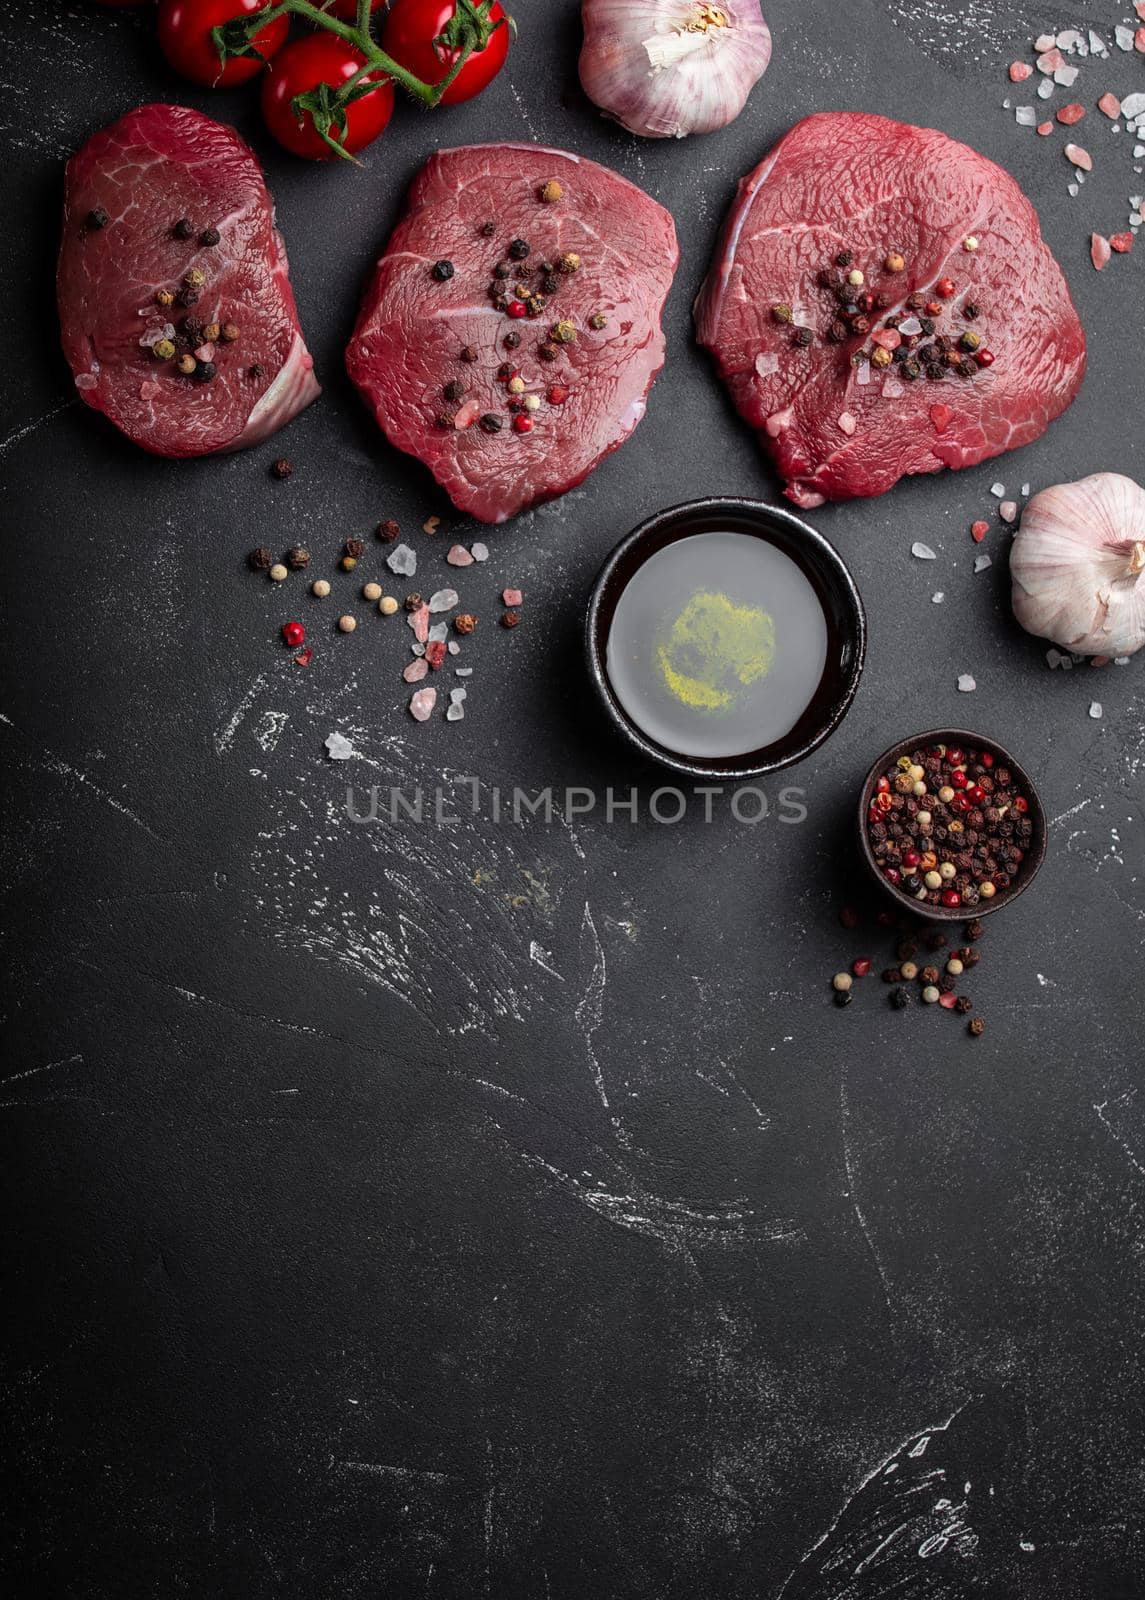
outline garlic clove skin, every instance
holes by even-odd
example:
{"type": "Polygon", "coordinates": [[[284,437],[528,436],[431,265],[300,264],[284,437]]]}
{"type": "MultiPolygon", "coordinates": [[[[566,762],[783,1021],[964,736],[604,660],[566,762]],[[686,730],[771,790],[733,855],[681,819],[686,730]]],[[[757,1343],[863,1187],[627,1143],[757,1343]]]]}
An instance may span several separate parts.
{"type": "Polygon", "coordinates": [[[700,0],[582,0],[584,41],[579,66],[582,87],[603,112],[634,134],[654,139],[715,131],[735,120],[769,63],[772,51],[771,32],[762,16],[758,0],[722,0],[716,5],[700,0]]]}
{"type": "Polygon", "coordinates": [[[1145,489],[1121,474],[1103,473],[1041,491],[1028,502],[1011,550],[1012,604],[1017,621],[1029,632],[1080,655],[1129,656],[1145,646],[1145,489]]]}

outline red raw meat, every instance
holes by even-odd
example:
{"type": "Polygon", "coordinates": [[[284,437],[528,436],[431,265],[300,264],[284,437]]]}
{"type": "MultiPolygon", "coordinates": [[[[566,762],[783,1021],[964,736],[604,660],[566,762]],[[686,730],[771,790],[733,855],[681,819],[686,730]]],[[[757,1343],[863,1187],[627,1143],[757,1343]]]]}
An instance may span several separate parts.
{"type": "Polygon", "coordinates": [[[147,451],[170,457],[199,456],[257,444],[289,421],[321,392],[299,327],[282,240],[274,227],[273,205],[256,158],[235,131],[189,108],[156,104],[139,108],[92,137],[68,164],[57,284],[63,346],[81,398],[147,451]],[[218,341],[206,356],[218,369],[213,380],[202,382],[179,373],[174,360],[158,361],[144,342],[170,329],[180,355],[204,349],[202,334],[183,328],[187,318],[201,325],[232,322],[239,330],[233,342],[218,341]],[[180,291],[186,272],[206,274],[194,306],[158,306],[156,291],[180,291]],[[185,217],[193,227],[191,238],[177,238],[172,226],[185,217]],[[219,242],[205,245],[199,235],[217,229],[219,242]],[[104,226],[92,226],[92,214],[106,213],[104,226]]]}
{"type": "Polygon", "coordinates": [[[455,148],[433,154],[413,183],[404,214],[377,265],[347,351],[347,369],[389,440],[425,463],[459,509],[495,524],[575,486],[628,437],[644,414],[647,392],[665,357],[660,315],[679,255],[670,214],[632,183],[587,159],[529,144],[455,148]],[[515,397],[497,371],[508,362],[525,388],[515,397]],[[576,338],[563,343],[551,336],[556,323],[569,322],[576,338]],[[546,302],[531,315],[517,285],[546,302]],[[437,262],[451,263],[454,275],[440,282],[432,270],[437,262]],[[509,260],[513,240],[529,244],[527,258],[509,260]],[[560,186],[560,197],[546,204],[540,195],[545,184],[560,186]],[[513,410],[529,394],[540,401],[537,410],[513,410]],[[560,271],[560,257],[579,257],[575,270],[560,271]],[[499,418],[500,431],[488,431],[481,418],[499,418]],[[493,276],[499,262],[511,269],[507,277],[493,276]],[[505,344],[509,334],[519,335],[519,346],[505,344]],[[497,309],[497,293],[513,304],[497,309]]]}
{"type": "Polygon", "coordinates": [[[814,115],[796,125],[740,185],[717,255],[695,307],[698,341],[712,352],[741,415],[760,432],[761,444],[774,458],[790,499],[802,507],[883,493],[905,475],[969,466],[1036,439],[1076,396],[1085,372],[1085,337],[1062,273],[1041,238],[1037,215],[1013,179],[989,160],[942,134],[862,113],[814,115]],[[908,354],[883,370],[855,360],[890,317],[915,315],[935,328],[903,339],[908,354]],[[844,315],[843,295],[819,275],[847,276],[835,257],[850,251],[866,282],[852,292],[877,296],[866,334],[844,315]],[[936,337],[957,344],[965,332],[993,361],[965,377],[947,366],[936,337]],[[806,348],[797,342],[800,330],[775,319],[775,306],[789,307],[814,334],[806,348]],[[893,274],[883,265],[892,250],[906,258],[903,270],[893,274]],[[971,301],[981,308],[976,319],[964,315],[971,301]],[[924,303],[913,311],[904,302],[913,294],[924,303]]]}

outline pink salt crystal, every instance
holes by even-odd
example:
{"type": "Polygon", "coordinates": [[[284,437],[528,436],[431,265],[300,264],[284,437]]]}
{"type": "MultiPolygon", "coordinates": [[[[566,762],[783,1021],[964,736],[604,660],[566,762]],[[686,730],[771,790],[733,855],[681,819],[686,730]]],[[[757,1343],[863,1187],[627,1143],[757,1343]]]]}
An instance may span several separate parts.
{"type": "Polygon", "coordinates": [[[899,329],[883,328],[873,333],[871,337],[873,343],[891,352],[900,347],[903,341],[903,337],[899,329]]]}
{"type": "Polygon", "coordinates": [[[1024,61],[1015,61],[1010,64],[1009,71],[1010,80],[1015,83],[1025,81],[1033,75],[1034,68],[1024,61]]]}
{"type": "Polygon", "coordinates": [[[437,690],[433,688],[426,688],[415,692],[412,696],[409,705],[409,710],[412,717],[419,722],[426,722],[431,715],[435,706],[437,698],[437,690]]]}
{"type": "Polygon", "coordinates": [[[1117,120],[1120,115],[1120,102],[1117,96],[1107,91],[1097,103],[1099,109],[1112,120],[1117,120]]]}
{"type": "Polygon", "coordinates": [[[1134,8],[1138,17],[1145,21],[1145,0],[1135,0],[1135,4],[1134,8]]]}
{"type": "Polygon", "coordinates": [[[1132,232],[1122,232],[1111,237],[1109,242],[1112,250],[1118,253],[1128,253],[1132,251],[1134,243],[1134,236],[1132,232]]]}
{"type": "Polygon", "coordinates": [[[1093,171],[1093,162],[1091,156],[1084,148],[1071,143],[1064,146],[1064,156],[1076,167],[1086,172],[1093,171]]]}
{"type": "Polygon", "coordinates": [[[853,415],[848,412],[843,412],[838,419],[838,426],[845,434],[849,436],[855,433],[857,425],[856,420],[853,415]]]}
{"type": "Polygon", "coordinates": [[[1078,103],[1073,103],[1063,107],[1057,111],[1056,116],[1058,122],[1068,126],[1074,125],[1082,120],[1086,114],[1085,107],[1078,103]]]}
{"type": "Polygon", "coordinates": [[[523,594],[520,589],[512,588],[506,588],[502,593],[502,601],[506,607],[513,608],[521,605],[523,598],[523,594]]]}
{"type": "Polygon", "coordinates": [[[1137,52],[1145,53],[1145,27],[1137,28],[1134,38],[1134,47],[1137,52]]]}
{"type": "Polygon", "coordinates": [[[905,392],[903,384],[893,375],[888,375],[885,379],[881,389],[882,396],[888,399],[897,399],[905,392]]]}
{"type": "Polygon", "coordinates": [[[1051,122],[1045,122],[1038,125],[1037,129],[1037,133],[1043,137],[1049,136],[1054,130],[1054,124],[1051,122]]]}
{"type": "Polygon", "coordinates": [[[482,408],[478,400],[469,400],[459,408],[454,417],[454,428],[459,431],[464,431],[473,425],[481,414],[482,408]]]}
{"type": "Polygon", "coordinates": [[[450,548],[445,557],[447,564],[457,567],[466,567],[473,564],[474,558],[466,548],[458,543],[450,548]]]}
{"type": "Polygon", "coordinates": [[[1109,240],[1097,233],[1092,233],[1091,237],[1090,252],[1093,265],[1096,270],[1100,271],[1107,265],[1111,257],[1111,246],[1109,240]]]}
{"type": "Polygon", "coordinates": [[[1052,74],[1065,64],[1061,51],[1054,46],[1038,56],[1037,61],[1037,67],[1044,74],[1052,74]]]}
{"type": "Polygon", "coordinates": [[[148,400],[158,397],[162,391],[161,385],[153,380],[145,380],[140,386],[139,394],[141,399],[148,400]]]}
{"type": "Polygon", "coordinates": [[[930,406],[929,415],[932,423],[938,433],[944,432],[952,420],[954,414],[949,406],[940,403],[930,406]]]}
{"type": "Polygon", "coordinates": [[[428,604],[424,602],[408,615],[408,624],[413,631],[416,640],[420,643],[426,642],[430,625],[428,604]]]}
{"type": "Polygon", "coordinates": [[[403,669],[403,678],[405,682],[410,683],[417,682],[425,678],[429,670],[428,664],[424,658],[416,658],[403,669]]]}
{"type": "Polygon", "coordinates": [[[769,437],[776,438],[792,423],[794,414],[793,409],[789,407],[784,411],[772,414],[765,421],[765,430],[769,437]]]}
{"type": "Polygon", "coordinates": [[[424,658],[432,670],[438,670],[444,662],[447,649],[445,640],[434,640],[427,644],[424,658]]]}
{"type": "Polygon", "coordinates": [[[1034,51],[1039,54],[1050,50],[1055,46],[1056,40],[1056,35],[1043,34],[1034,41],[1034,51]]]}
{"type": "Polygon", "coordinates": [[[198,361],[203,362],[208,362],[213,361],[215,354],[215,346],[211,343],[204,343],[195,349],[193,353],[198,361]]]}
{"type": "Polygon", "coordinates": [[[1011,524],[1016,520],[1018,512],[1018,507],[1015,501],[1003,501],[999,506],[999,516],[1006,523],[1011,524]]]}

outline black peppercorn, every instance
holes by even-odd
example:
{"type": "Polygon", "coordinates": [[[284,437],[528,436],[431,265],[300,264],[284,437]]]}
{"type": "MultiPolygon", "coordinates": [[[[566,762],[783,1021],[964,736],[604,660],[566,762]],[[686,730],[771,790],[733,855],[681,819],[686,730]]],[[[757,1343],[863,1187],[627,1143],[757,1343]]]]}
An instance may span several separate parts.
{"type": "Polygon", "coordinates": [[[443,259],[436,261],[431,270],[433,278],[440,282],[446,282],[454,276],[454,266],[451,261],[443,259]]]}
{"type": "Polygon", "coordinates": [[[922,370],[920,364],[912,358],[905,361],[902,365],[902,375],[907,381],[914,382],[921,376],[922,370]]]}
{"type": "Polygon", "coordinates": [[[963,307],[963,315],[969,320],[975,320],[981,315],[981,308],[975,301],[967,301],[963,307]]]}
{"type": "Polygon", "coordinates": [[[932,930],[926,936],[925,942],[928,949],[935,951],[945,948],[948,943],[947,936],[939,930],[932,930]]]}
{"type": "Polygon", "coordinates": [[[212,381],[218,373],[215,363],[208,361],[199,361],[192,376],[195,381],[203,383],[212,381]]]}
{"type": "Polygon", "coordinates": [[[403,604],[406,611],[411,613],[419,610],[422,604],[422,595],[418,592],[412,592],[406,596],[403,604]]]}
{"type": "Polygon", "coordinates": [[[512,329],[505,337],[503,341],[505,347],[511,349],[515,349],[519,347],[521,343],[521,335],[512,329]]]}
{"type": "Polygon", "coordinates": [[[395,542],[400,535],[400,524],[392,518],[383,521],[378,524],[376,531],[378,538],[386,542],[395,542]]]}
{"type": "Polygon", "coordinates": [[[481,225],[477,231],[479,235],[482,239],[491,239],[497,231],[497,225],[490,216],[481,225]]]}
{"type": "Polygon", "coordinates": [[[957,369],[960,376],[964,378],[970,378],[975,377],[979,369],[976,362],[968,357],[959,361],[957,369]]]}
{"type": "Polygon", "coordinates": [[[252,380],[256,381],[262,377],[264,369],[260,363],[253,363],[248,370],[248,377],[252,380]]]}
{"type": "Polygon", "coordinates": [[[279,480],[284,480],[290,477],[294,470],[292,461],[286,457],[276,459],[272,464],[270,470],[272,477],[279,480]]]}
{"type": "Polygon", "coordinates": [[[507,362],[500,364],[497,370],[497,377],[503,381],[507,380],[514,375],[515,369],[512,363],[507,362]]]}
{"type": "Polygon", "coordinates": [[[452,379],[443,386],[443,395],[446,400],[452,402],[458,402],[463,399],[466,392],[466,387],[459,379],[452,379]]]}
{"type": "Polygon", "coordinates": [[[472,364],[478,360],[478,351],[473,347],[468,345],[463,347],[459,354],[459,358],[463,363],[472,364]]]}
{"type": "Polygon", "coordinates": [[[186,240],[192,237],[194,230],[189,218],[184,217],[179,219],[174,223],[171,231],[174,237],[181,240],[186,240]]]}
{"type": "Polygon", "coordinates": [[[830,343],[839,344],[845,342],[848,337],[848,330],[845,324],[839,320],[835,320],[828,327],[825,336],[830,343]]]}
{"type": "Polygon", "coordinates": [[[110,219],[106,210],[102,207],[97,207],[88,212],[86,224],[89,229],[97,231],[106,227],[110,219]]]}
{"type": "Polygon", "coordinates": [[[984,931],[984,924],[978,919],[969,920],[965,925],[965,934],[972,942],[981,938],[984,931]]]}
{"type": "Polygon", "coordinates": [[[503,424],[502,418],[494,413],[487,413],[481,416],[479,423],[482,430],[488,434],[495,434],[501,431],[503,424]]]}
{"type": "Polygon", "coordinates": [[[795,332],[792,343],[800,348],[807,348],[812,344],[814,335],[810,328],[802,327],[795,332]]]}
{"type": "Polygon", "coordinates": [[[285,554],[285,564],[292,570],[303,570],[310,565],[311,553],[305,547],[292,547],[285,554]]]}
{"type": "Polygon", "coordinates": [[[844,250],[835,256],[835,265],[840,268],[846,268],[852,266],[854,259],[854,255],[852,251],[848,250],[844,250]]]}
{"type": "Polygon", "coordinates": [[[557,357],[558,352],[556,347],[544,341],[538,348],[537,353],[539,359],[547,363],[553,362],[557,357]]]}
{"type": "Polygon", "coordinates": [[[870,318],[864,314],[860,314],[852,319],[852,331],[860,335],[864,335],[870,331],[871,325],[870,318]]]}
{"type": "Polygon", "coordinates": [[[274,557],[271,551],[265,547],[257,547],[248,554],[248,564],[254,571],[268,571],[274,563],[274,557]]]}
{"type": "Polygon", "coordinates": [[[910,1005],[911,999],[909,992],[901,986],[892,990],[889,999],[891,1006],[896,1009],[903,1009],[910,1005]]]}
{"type": "Polygon", "coordinates": [[[512,274],[512,266],[506,261],[500,261],[493,267],[493,279],[500,281],[507,280],[512,274]]]}
{"type": "Polygon", "coordinates": [[[451,430],[454,426],[454,415],[447,411],[440,411],[435,418],[435,424],[439,429],[446,430],[451,430]]]}
{"type": "Polygon", "coordinates": [[[556,293],[560,287],[560,278],[554,274],[550,273],[546,273],[542,278],[541,287],[544,293],[551,295],[556,293]]]}
{"type": "Polygon", "coordinates": [[[838,1007],[842,1008],[851,1004],[854,997],[853,990],[848,989],[841,991],[835,991],[833,995],[834,1004],[838,1007]]]}
{"type": "Polygon", "coordinates": [[[968,1025],[968,1032],[974,1037],[981,1037],[985,1030],[985,1021],[980,1017],[973,1017],[968,1025]]]}
{"type": "Polygon", "coordinates": [[[219,244],[221,236],[219,230],[212,226],[202,231],[199,237],[200,244],[206,247],[213,247],[219,244]]]}
{"type": "Polygon", "coordinates": [[[530,245],[523,239],[517,238],[510,242],[507,253],[512,261],[523,261],[530,254],[530,245]]]}
{"type": "Polygon", "coordinates": [[[967,1013],[973,1009],[973,1003],[968,996],[961,996],[957,998],[956,1009],[963,1014],[967,1013]]]}
{"type": "Polygon", "coordinates": [[[939,973],[937,967],[929,965],[923,968],[920,974],[920,981],[925,985],[933,985],[938,983],[939,979],[939,973]]]}
{"type": "Polygon", "coordinates": [[[197,303],[199,299],[199,295],[197,291],[189,287],[183,287],[179,291],[176,297],[177,303],[183,307],[187,307],[192,306],[197,303]]]}

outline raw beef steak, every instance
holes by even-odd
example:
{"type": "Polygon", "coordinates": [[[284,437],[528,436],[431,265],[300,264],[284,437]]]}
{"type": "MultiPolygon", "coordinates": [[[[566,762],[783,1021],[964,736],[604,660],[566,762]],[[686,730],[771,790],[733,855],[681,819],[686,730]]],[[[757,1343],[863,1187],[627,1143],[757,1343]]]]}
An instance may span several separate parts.
{"type": "Polygon", "coordinates": [[[63,345],[80,396],[147,451],[171,457],[197,456],[255,445],[291,419],[320,393],[298,323],[282,240],[275,229],[272,204],[258,162],[234,130],[184,107],[155,104],[137,109],[92,137],[68,164],[57,286],[63,345]]]}
{"type": "Polygon", "coordinates": [[[1036,439],[1076,396],[1085,371],[1085,337],[1062,274],[1041,238],[1037,215],[1013,179],[990,161],[940,133],[865,114],[814,115],[795,126],[740,185],[714,264],[694,308],[698,341],[712,351],[736,405],[775,460],[789,498],[801,507],[885,492],[903,475],[968,466],[1036,439]]]}
{"type": "Polygon", "coordinates": [[[459,508],[486,522],[500,522],[579,483],[630,434],[644,414],[647,393],[664,357],[659,318],[679,256],[672,217],[640,189],[607,169],[568,153],[527,145],[490,145],[441,151],[432,156],[412,184],[408,206],[375,270],[347,351],[348,370],[391,442],[425,462],[459,508]]]}

